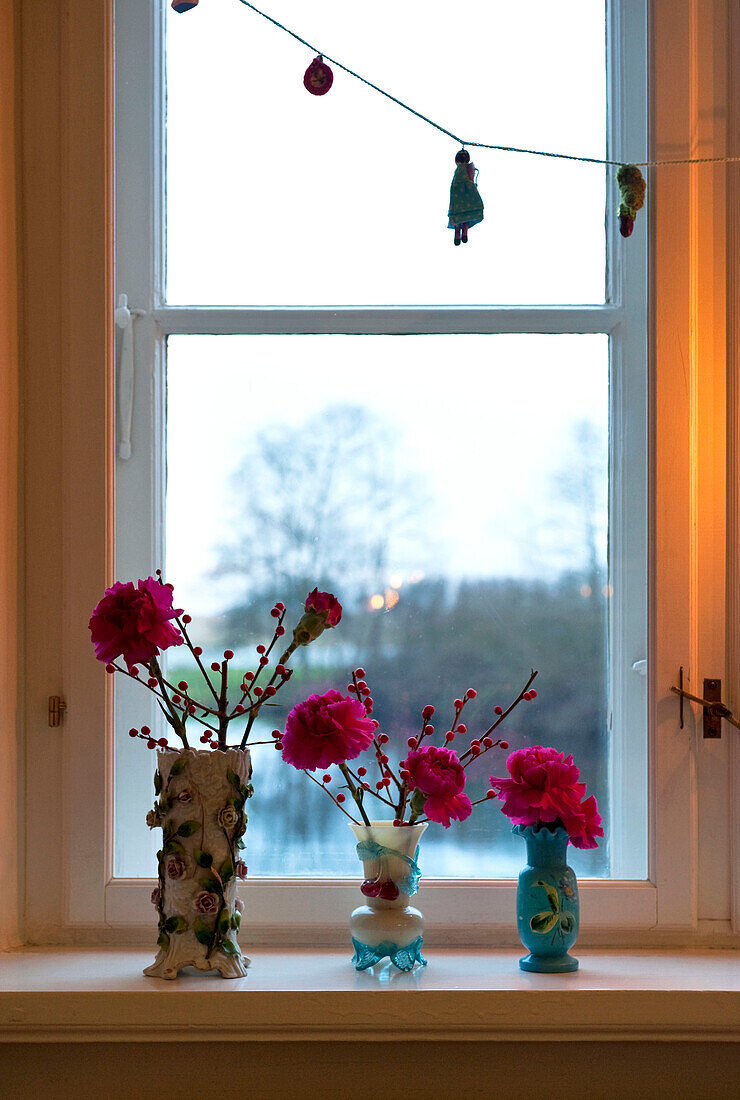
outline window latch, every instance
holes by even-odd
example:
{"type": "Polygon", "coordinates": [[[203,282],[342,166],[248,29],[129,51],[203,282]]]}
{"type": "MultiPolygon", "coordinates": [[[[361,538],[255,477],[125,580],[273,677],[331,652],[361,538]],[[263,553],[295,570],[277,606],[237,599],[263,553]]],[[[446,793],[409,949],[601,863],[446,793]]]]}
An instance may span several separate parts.
{"type": "Polygon", "coordinates": [[[49,696],[48,703],[48,726],[54,728],[59,727],[62,723],[67,706],[66,702],[59,695],[49,696]]]}
{"type": "Polygon", "coordinates": [[[133,321],[135,317],[144,315],[143,310],[129,308],[126,294],[120,294],[114,314],[115,323],[122,331],[121,355],[118,376],[118,395],[119,429],[118,457],[125,460],[131,458],[131,434],[133,410],[134,384],[134,364],[133,321]]]}
{"type": "Polygon", "coordinates": [[[721,679],[704,678],[703,697],[699,697],[685,690],[683,686],[683,666],[679,671],[679,687],[672,686],[670,690],[680,696],[680,728],[684,729],[684,717],[683,713],[684,699],[688,699],[703,706],[703,738],[708,739],[714,739],[721,738],[721,723],[723,719],[736,728],[740,729],[740,722],[733,715],[731,711],[721,700],[721,679]]]}

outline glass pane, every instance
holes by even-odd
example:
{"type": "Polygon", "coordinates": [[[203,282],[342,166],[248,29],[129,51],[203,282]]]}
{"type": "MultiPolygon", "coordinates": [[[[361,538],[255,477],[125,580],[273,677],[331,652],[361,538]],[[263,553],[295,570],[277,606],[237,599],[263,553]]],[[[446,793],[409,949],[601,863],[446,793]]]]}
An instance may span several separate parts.
{"type": "MultiPolygon", "coordinates": [[[[332,90],[318,98],[307,93],[301,80],[313,53],[237,2],[201,5],[183,17],[167,8],[167,295],[169,302],[237,305],[574,303],[603,302],[605,283],[604,215],[609,173],[602,166],[473,149],[486,216],[465,245],[455,249],[446,218],[457,143],[336,68],[332,90]]],[[[306,39],[466,140],[600,157],[606,154],[605,4],[596,0],[571,0],[566,9],[549,1],[465,0],[451,11],[417,0],[379,2],[361,10],[340,0],[279,0],[269,11],[306,39]]],[[[609,182],[609,202],[617,202],[613,183],[609,182]]]]}
{"type": "MultiPolygon", "coordinates": [[[[253,666],[256,645],[270,631],[269,606],[278,597],[296,611],[314,583],[338,594],[345,608],[343,622],[295,659],[297,674],[278,696],[282,705],[254,736],[264,741],[294,703],[314,691],[346,687],[351,667],[364,665],[393,759],[403,754],[425,703],[433,702],[443,723],[453,698],[471,686],[479,691],[466,723],[477,734],[491,722],[493,707],[513,699],[532,667],[539,668],[537,700],[516,710],[503,733],[514,748],[544,742],[572,752],[606,819],[609,813],[606,628],[611,589],[607,571],[608,427],[608,346],[603,335],[335,336],[171,337],[168,352],[167,576],[176,584],[176,601],[193,615],[192,633],[211,659],[230,647],[239,673],[253,666]]],[[[346,821],[325,795],[267,745],[254,748],[254,790],[247,838],[250,875],[352,875],[357,871],[346,821]]],[[[424,871],[429,877],[512,877],[521,865],[522,847],[495,803],[486,803],[461,825],[429,827],[424,842],[424,871]]],[[[151,875],[154,842],[142,820],[150,803],[145,781],[123,782],[118,811],[116,874],[151,875]]],[[[506,754],[494,749],[469,770],[471,798],[483,795],[489,774],[503,774],[506,754]]],[[[609,875],[609,846],[572,854],[580,874],[609,875]]],[[[122,730],[119,761],[124,768],[151,768],[150,754],[138,752],[122,730]]],[[[172,665],[172,677],[192,679],[192,669],[172,665]]]]}

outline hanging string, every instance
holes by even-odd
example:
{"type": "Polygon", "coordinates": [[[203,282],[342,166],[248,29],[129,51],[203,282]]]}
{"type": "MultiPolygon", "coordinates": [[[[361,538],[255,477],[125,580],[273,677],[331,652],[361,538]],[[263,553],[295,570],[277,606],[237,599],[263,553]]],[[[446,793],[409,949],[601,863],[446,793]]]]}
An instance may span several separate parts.
{"type": "MultiPolygon", "coordinates": [[[[463,146],[479,148],[502,152],[514,153],[616,167],[624,165],[627,161],[575,155],[528,148],[463,140],[462,138],[362,76],[339,61],[320,50],[289,28],[258,8],[248,0],[238,0],[242,5],[250,9],[330,63],[396,104],[400,107],[463,146]]],[[[734,156],[694,157],[672,160],[659,159],[640,162],[630,162],[641,168],[648,168],[672,165],[683,165],[712,163],[719,164],[740,163],[740,155],[734,156]]]]}

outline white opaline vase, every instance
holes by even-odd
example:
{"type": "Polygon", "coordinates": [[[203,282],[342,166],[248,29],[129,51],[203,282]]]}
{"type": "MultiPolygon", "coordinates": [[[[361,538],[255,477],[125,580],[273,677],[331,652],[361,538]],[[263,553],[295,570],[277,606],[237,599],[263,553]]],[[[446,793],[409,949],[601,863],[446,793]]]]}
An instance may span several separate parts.
{"type": "Polygon", "coordinates": [[[252,792],[249,750],[205,751],[158,751],[155,778],[156,804],[146,819],[150,827],[163,829],[162,845],[158,855],[158,884],[152,897],[158,917],[159,951],[154,963],[143,971],[147,975],[173,980],[183,966],[191,965],[201,970],[218,970],[223,977],[244,977],[249,961],[241,953],[236,939],[241,917],[237,893],[238,878],[246,872],[241,853],[246,822],[245,804],[252,792]]]}
{"type": "Polygon", "coordinates": [[[368,826],[351,824],[358,846],[358,855],[363,864],[364,878],[361,888],[366,903],[354,910],[350,918],[350,928],[355,954],[353,960],[356,969],[365,970],[387,956],[400,970],[411,970],[415,964],[426,965],[421,953],[423,942],[424,919],[420,911],[408,903],[418,888],[419,873],[416,858],[421,837],[428,824],[393,826],[392,821],[377,821],[368,826]]]}

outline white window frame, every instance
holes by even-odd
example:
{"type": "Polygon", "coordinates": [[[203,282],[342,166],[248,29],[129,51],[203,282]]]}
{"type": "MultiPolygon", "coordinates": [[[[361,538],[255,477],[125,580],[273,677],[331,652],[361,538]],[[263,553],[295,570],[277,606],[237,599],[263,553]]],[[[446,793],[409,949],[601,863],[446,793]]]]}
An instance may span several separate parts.
{"type": "MultiPolygon", "coordinates": [[[[681,664],[695,690],[704,675],[736,678],[736,644],[728,656],[722,623],[739,624],[740,614],[726,594],[737,590],[740,503],[729,497],[733,541],[725,555],[725,437],[713,428],[725,419],[725,292],[733,307],[729,333],[736,336],[734,267],[725,281],[723,169],[665,170],[650,188],[649,437],[648,517],[650,594],[647,662],[650,840],[647,881],[585,881],[582,892],[583,940],[650,943],[723,937],[739,932],[738,882],[731,875],[738,837],[737,803],[738,747],[730,733],[710,746],[700,738],[700,716],[687,706],[685,728],[680,731],[671,687],[681,664]],[[653,279],[657,269],[671,272],[671,279],[653,279]]],[[[30,942],[101,940],[107,935],[150,931],[149,883],[112,878],[112,685],[90,661],[80,629],[94,601],[82,570],[92,567],[92,580],[112,580],[112,481],[103,507],[95,457],[100,455],[100,432],[85,439],[86,381],[100,390],[99,365],[74,330],[61,362],[46,369],[70,388],[60,398],[67,436],[52,435],[49,454],[34,453],[25,465],[28,479],[61,460],[56,485],[70,507],[49,536],[64,568],[63,598],[52,609],[26,584],[26,776],[46,774],[55,756],[37,701],[49,692],[48,668],[32,655],[56,627],[52,658],[70,709],[51,799],[62,826],[58,840],[40,825],[32,797],[27,799],[26,835],[25,932],[30,942]],[[107,532],[107,549],[88,535],[96,524],[107,532]],[[75,346],[87,352],[74,361],[75,346]]],[[[652,0],[648,41],[661,44],[650,60],[650,146],[662,157],[723,153],[725,135],[712,107],[724,74],[722,50],[729,18],[728,1],[652,0]]],[[[317,331],[317,311],[240,311],[164,309],[152,276],[162,242],[149,235],[152,246],[136,258],[144,283],[122,271],[120,286],[148,314],[138,325],[137,363],[150,364],[137,378],[134,448],[143,458],[163,416],[159,351],[162,335],[175,332],[292,331],[317,331]],[[137,300],[135,287],[151,287],[149,298],[137,300]]],[[[304,943],[331,940],[357,898],[353,882],[249,882],[250,942],[298,939],[304,943]],[[297,901],[299,891],[300,926],[276,923],[297,901]]],[[[424,882],[424,905],[430,941],[491,944],[512,939],[513,883],[424,882]]],[[[615,294],[624,283],[614,239],[609,244],[612,298],[604,308],[445,310],[444,331],[521,331],[525,314],[527,331],[607,331],[622,342],[623,378],[638,354],[618,330],[631,287],[615,294]]],[[[75,127],[74,110],[85,113],[84,74],[67,77],[73,94],[61,102],[69,135],[67,156],[84,146],[83,127],[75,127]]],[[[61,248],[73,256],[84,285],[84,253],[68,245],[75,231],[85,231],[85,202],[68,192],[61,248]]],[[[398,310],[385,314],[385,331],[434,331],[434,311],[398,310]]],[[[30,334],[31,364],[25,397],[27,418],[43,419],[44,403],[29,387],[42,376],[42,348],[30,334]]],[[[731,472],[737,474],[737,350],[728,357],[731,472]]],[[[640,36],[639,0],[612,4],[612,30],[640,36]]],[[[613,469],[624,471],[643,422],[614,425],[622,450],[612,452],[613,469]]],[[[26,483],[27,519],[38,524],[46,503],[30,481],[26,483]]],[[[364,331],[374,311],[342,311],[342,331],[364,331]]],[[[144,226],[162,199],[161,187],[146,196],[136,215],[144,226]]],[[[140,133],[118,134],[118,157],[140,150],[140,133]]],[[[67,45],[83,40],[82,11],[66,24],[67,45]]],[[[109,335],[98,344],[111,389],[112,358],[109,335]]],[[[83,316],[72,281],[65,285],[73,315],[83,316]]],[[[44,549],[29,547],[29,567],[43,567],[44,549]]],[[[154,503],[163,492],[154,468],[148,465],[154,503]]],[[[612,508],[621,508],[626,476],[612,494],[612,508]]],[[[618,708],[625,687],[615,680],[613,703],[618,708]]],[[[108,456],[113,446],[113,416],[108,419],[108,456]]],[[[155,52],[159,21],[148,24],[155,52]]],[[[615,68],[630,64],[625,54],[615,56],[615,68]]],[[[150,535],[151,562],[161,548],[150,535]]],[[[105,314],[112,332],[112,297],[105,314]]]]}

